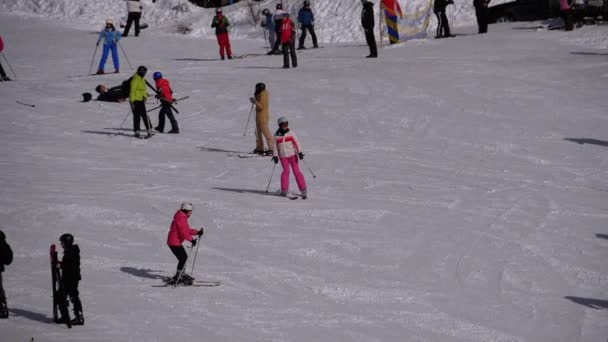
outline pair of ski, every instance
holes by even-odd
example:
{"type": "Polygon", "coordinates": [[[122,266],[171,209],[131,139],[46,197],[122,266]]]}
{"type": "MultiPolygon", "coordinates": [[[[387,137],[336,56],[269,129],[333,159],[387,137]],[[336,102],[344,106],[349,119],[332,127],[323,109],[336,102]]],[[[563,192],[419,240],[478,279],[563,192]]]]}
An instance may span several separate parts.
{"type": "Polygon", "coordinates": [[[50,260],[52,276],[53,309],[53,321],[58,324],[62,323],[66,324],[68,328],[72,327],[68,309],[68,305],[66,295],[62,285],[62,276],[58,266],[59,265],[56,247],[53,243],[50,247],[50,260]],[[61,315],[61,320],[58,316],[59,312],[61,315]]]}
{"type": "Polygon", "coordinates": [[[178,283],[178,284],[171,283],[171,277],[167,277],[162,279],[164,283],[165,284],[159,285],[152,285],[152,287],[215,287],[221,285],[221,281],[217,280],[196,280],[192,281],[192,284],[182,284],[178,283]]]}

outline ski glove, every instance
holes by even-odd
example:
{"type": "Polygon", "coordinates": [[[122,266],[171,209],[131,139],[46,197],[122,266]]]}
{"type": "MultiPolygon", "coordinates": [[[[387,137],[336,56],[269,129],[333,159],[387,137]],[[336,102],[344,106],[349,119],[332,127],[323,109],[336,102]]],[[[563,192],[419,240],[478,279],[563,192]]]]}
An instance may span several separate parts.
{"type": "Polygon", "coordinates": [[[299,159],[302,160],[304,159],[304,154],[301,152],[299,152],[298,155],[299,159]]]}
{"type": "Polygon", "coordinates": [[[252,104],[256,104],[256,100],[253,96],[252,98],[251,96],[250,101],[252,104]]]}
{"type": "Polygon", "coordinates": [[[191,241],[192,247],[196,246],[197,241],[198,240],[194,239],[191,241]]]}
{"type": "Polygon", "coordinates": [[[279,158],[276,156],[275,155],[272,159],[275,164],[278,164],[279,158]]]}
{"type": "Polygon", "coordinates": [[[197,234],[200,238],[204,233],[204,228],[200,228],[197,234]]]}

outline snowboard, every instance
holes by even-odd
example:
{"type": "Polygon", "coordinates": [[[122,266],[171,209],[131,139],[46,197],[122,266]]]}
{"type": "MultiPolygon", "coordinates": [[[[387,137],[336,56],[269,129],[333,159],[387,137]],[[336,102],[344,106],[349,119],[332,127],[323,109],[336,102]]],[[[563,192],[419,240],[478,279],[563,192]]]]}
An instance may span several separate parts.
{"type": "Polygon", "coordinates": [[[50,259],[52,278],[53,307],[53,319],[56,324],[65,323],[69,329],[71,327],[71,318],[70,320],[67,304],[67,300],[61,284],[61,274],[58,267],[59,263],[55,244],[50,245],[50,259]],[[60,312],[62,320],[57,316],[60,312]]]}

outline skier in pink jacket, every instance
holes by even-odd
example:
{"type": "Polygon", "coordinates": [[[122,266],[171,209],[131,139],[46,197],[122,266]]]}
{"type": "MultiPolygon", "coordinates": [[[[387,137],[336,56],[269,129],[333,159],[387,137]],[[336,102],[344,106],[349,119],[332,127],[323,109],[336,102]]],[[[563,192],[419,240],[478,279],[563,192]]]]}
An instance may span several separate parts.
{"type": "Polygon", "coordinates": [[[302,195],[302,199],[307,199],[307,187],[305,179],[298,166],[299,160],[304,160],[304,155],[302,151],[301,145],[295,133],[288,128],[288,120],[284,117],[279,117],[278,122],[279,128],[276,132],[274,137],[273,160],[276,165],[280,159],[283,169],[281,176],[281,196],[285,197],[288,195],[289,187],[290,165],[293,170],[295,178],[302,195]]]}
{"type": "Polygon", "coordinates": [[[196,245],[197,241],[195,237],[197,236],[201,237],[204,232],[203,228],[196,230],[191,228],[188,222],[188,219],[191,215],[193,208],[191,203],[184,202],[181,205],[179,210],[175,213],[168,235],[167,243],[169,247],[178,260],[176,275],[170,280],[174,283],[178,281],[186,283],[193,281],[193,278],[185,273],[184,269],[188,256],[182,244],[185,240],[191,242],[192,246],[196,245]]]}

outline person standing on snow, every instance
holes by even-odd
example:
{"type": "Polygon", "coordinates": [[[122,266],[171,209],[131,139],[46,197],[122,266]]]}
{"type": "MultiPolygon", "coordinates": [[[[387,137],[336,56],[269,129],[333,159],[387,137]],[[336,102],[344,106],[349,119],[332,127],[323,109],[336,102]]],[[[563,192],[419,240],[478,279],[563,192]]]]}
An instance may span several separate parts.
{"type": "Polygon", "coordinates": [[[574,28],[574,12],[573,5],[574,1],[572,0],[560,0],[560,6],[561,16],[564,22],[565,26],[565,31],[572,31],[574,28]]]}
{"type": "Polygon", "coordinates": [[[436,15],[438,21],[436,34],[435,38],[455,37],[451,35],[450,30],[448,19],[446,13],[446,8],[448,4],[453,4],[453,0],[434,0],[434,12],[436,15]]]}
{"type": "Polygon", "coordinates": [[[256,147],[253,152],[254,154],[267,155],[273,155],[273,138],[268,125],[269,123],[269,93],[264,83],[257,83],[255,87],[255,97],[250,98],[251,103],[255,105],[256,113],[256,147]],[[268,148],[265,152],[264,147],[264,137],[266,140],[266,145],[268,148]]]}
{"type": "Polygon", "coordinates": [[[211,27],[215,28],[215,32],[219,46],[219,52],[222,60],[226,59],[225,58],[225,54],[227,54],[228,59],[232,59],[232,53],[229,38],[228,31],[229,21],[227,17],[223,15],[222,9],[218,8],[214,17],[212,21],[211,27]]]}
{"type": "Polygon", "coordinates": [[[158,126],[154,129],[163,134],[165,122],[165,114],[169,120],[171,124],[171,129],[168,134],[179,134],[179,128],[176,120],[173,114],[171,105],[174,103],[173,92],[170,85],[169,81],[163,77],[162,73],[157,71],[153,74],[153,78],[156,84],[155,84],[158,91],[156,98],[161,101],[161,108],[159,114],[158,126]]]}
{"type": "Polygon", "coordinates": [[[307,199],[307,186],[304,176],[300,170],[298,165],[299,161],[304,159],[304,155],[302,151],[301,145],[295,133],[288,128],[288,120],[284,117],[280,117],[278,120],[279,129],[275,132],[274,140],[273,161],[276,165],[280,161],[283,168],[283,171],[281,175],[281,196],[285,197],[288,195],[289,187],[290,165],[291,166],[303,199],[307,199]]]}
{"type": "Polygon", "coordinates": [[[275,12],[273,16],[274,23],[275,27],[275,33],[277,38],[274,45],[272,50],[274,54],[279,54],[280,52],[279,50],[281,42],[281,33],[282,23],[283,17],[285,13],[283,10],[282,4],[278,3],[276,6],[275,12]]]}
{"type": "Polygon", "coordinates": [[[362,26],[365,32],[366,41],[368,46],[370,50],[370,54],[365,57],[370,58],[378,58],[377,49],[374,33],[374,28],[375,24],[374,17],[373,3],[367,0],[361,0],[363,7],[361,16],[362,26]]]}
{"type": "Polygon", "coordinates": [[[281,40],[283,56],[283,68],[287,69],[290,67],[289,62],[289,58],[291,55],[291,63],[294,68],[297,67],[297,58],[295,48],[295,39],[296,31],[295,26],[293,22],[290,17],[290,13],[284,13],[281,26],[281,40]]]}
{"type": "Polygon", "coordinates": [[[151,129],[150,120],[147,114],[145,103],[148,96],[146,89],[146,83],[145,76],[147,72],[147,68],[144,66],[139,66],[136,73],[131,78],[129,98],[133,115],[133,128],[136,138],[140,138],[140,119],[143,119],[146,129],[148,138],[152,136],[151,129]]]}
{"type": "Polygon", "coordinates": [[[99,65],[98,70],[96,74],[99,75],[104,74],[104,69],[108,56],[111,50],[112,58],[115,70],[115,73],[119,73],[120,66],[119,59],[118,49],[117,45],[121,37],[121,33],[116,31],[116,30],[111,19],[107,19],[105,28],[100,32],[99,38],[97,42],[97,47],[103,40],[103,51],[101,59],[99,65]]]}
{"type": "MultiPolygon", "coordinates": [[[[64,250],[64,254],[62,260],[59,264],[61,271],[61,286],[63,289],[66,296],[71,300],[73,307],[74,317],[71,322],[71,325],[84,325],[84,321],[82,305],[79,296],[78,286],[81,279],[80,262],[80,251],[79,246],[74,244],[74,237],[70,234],[63,234],[59,239],[64,250]]],[[[65,323],[66,317],[62,317],[59,321],[61,323],[65,323]]]]}
{"type": "Polygon", "coordinates": [[[3,285],[2,273],[3,273],[5,269],[5,265],[11,265],[13,258],[13,253],[10,246],[6,241],[6,236],[3,231],[0,231],[0,319],[6,319],[9,317],[9,313],[7,305],[7,301],[3,285]]]}
{"type": "Polygon", "coordinates": [[[314,15],[310,7],[310,0],[305,0],[303,3],[303,7],[299,10],[297,19],[301,26],[301,34],[300,36],[298,50],[305,49],[304,44],[306,37],[306,31],[308,30],[311,35],[313,43],[313,48],[318,48],[317,39],[314,29],[314,15]]]}
{"type": "Polygon", "coordinates": [[[178,260],[176,273],[170,282],[174,284],[178,283],[190,283],[195,279],[185,273],[184,269],[188,256],[182,244],[185,240],[191,242],[193,248],[198,241],[194,238],[197,236],[201,237],[204,232],[204,227],[197,230],[191,228],[188,221],[192,213],[193,207],[191,203],[184,202],[181,205],[179,210],[175,213],[168,233],[167,244],[172,252],[178,260]]]}
{"type": "Polygon", "coordinates": [[[276,33],[274,20],[272,15],[268,9],[263,9],[262,13],[265,17],[263,21],[262,20],[261,25],[264,29],[268,31],[268,42],[271,50],[266,54],[268,55],[275,54],[274,47],[276,40],[276,33]]]}
{"type": "Polygon", "coordinates": [[[141,12],[143,8],[141,4],[140,0],[125,0],[127,4],[128,15],[127,22],[122,35],[123,37],[127,37],[133,22],[135,25],[134,29],[136,38],[140,32],[140,26],[139,22],[141,17],[141,12]]]}
{"type": "Polygon", "coordinates": [[[487,33],[488,27],[488,18],[489,14],[488,5],[491,0],[474,0],[473,3],[475,10],[478,26],[478,33],[483,34],[487,33]]]}
{"type": "MultiPolygon", "coordinates": [[[[0,81],[10,81],[12,80],[8,77],[3,68],[2,65],[1,60],[0,62],[0,81]]],[[[0,52],[2,52],[4,48],[4,43],[1,36],[0,37],[0,52]]]]}

